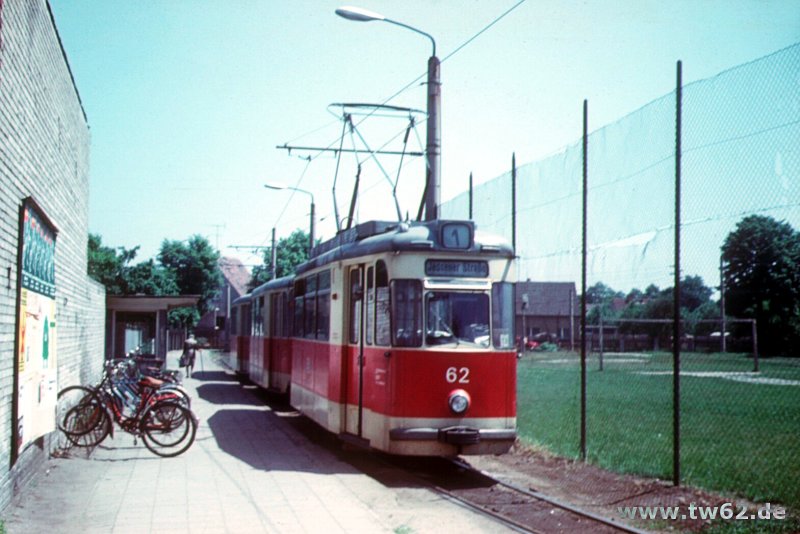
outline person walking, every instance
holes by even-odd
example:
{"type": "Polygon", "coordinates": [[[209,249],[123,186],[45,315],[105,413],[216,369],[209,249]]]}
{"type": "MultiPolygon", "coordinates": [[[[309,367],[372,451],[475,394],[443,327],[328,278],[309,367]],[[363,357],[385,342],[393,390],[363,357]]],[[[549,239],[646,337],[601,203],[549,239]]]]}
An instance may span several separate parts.
{"type": "Polygon", "coordinates": [[[183,347],[183,352],[178,363],[180,367],[185,367],[187,378],[191,378],[197,352],[200,350],[196,338],[191,333],[185,341],[183,347]]]}

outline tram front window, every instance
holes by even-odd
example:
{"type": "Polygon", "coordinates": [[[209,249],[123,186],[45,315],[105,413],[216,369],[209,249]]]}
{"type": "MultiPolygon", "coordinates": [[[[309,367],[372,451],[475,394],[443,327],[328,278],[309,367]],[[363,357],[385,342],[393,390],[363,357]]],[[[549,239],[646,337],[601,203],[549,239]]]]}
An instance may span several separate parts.
{"type": "Polygon", "coordinates": [[[489,320],[489,295],[478,293],[431,291],[426,294],[425,302],[426,316],[426,345],[465,344],[469,346],[488,348],[490,343],[489,320]]]}

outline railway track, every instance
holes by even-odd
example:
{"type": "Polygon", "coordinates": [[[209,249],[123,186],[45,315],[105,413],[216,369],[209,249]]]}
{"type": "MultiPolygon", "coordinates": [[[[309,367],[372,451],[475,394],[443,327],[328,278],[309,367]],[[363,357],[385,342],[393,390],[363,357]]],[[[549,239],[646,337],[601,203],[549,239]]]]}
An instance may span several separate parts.
{"type": "Polygon", "coordinates": [[[489,484],[488,491],[463,490],[459,489],[449,490],[443,488],[439,489],[481,511],[495,516],[504,521],[508,521],[525,532],[543,533],[560,532],[615,533],[624,532],[634,534],[641,534],[646,532],[613,519],[598,515],[537,491],[508,482],[483,471],[478,470],[462,460],[454,459],[449,462],[457,469],[462,470],[470,476],[483,479],[489,484]]]}
{"type": "MultiPolygon", "coordinates": [[[[324,447],[355,468],[390,487],[424,487],[451,501],[489,517],[510,529],[518,532],[542,534],[567,533],[617,534],[621,532],[639,534],[648,532],[607,517],[603,517],[529,488],[525,488],[475,468],[464,460],[432,457],[397,457],[344,445],[332,434],[323,431],[315,424],[304,417],[290,418],[290,424],[313,442],[324,447]]],[[[278,411],[292,412],[289,407],[280,407],[278,411]]]]}
{"type": "Polygon", "coordinates": [[[344,453],[341,458],[363,472],[389,485],[423,486],[447,499],[491,518],[516,532],[543,534],[568,533],[617,534],[621,532],[639,534],[648,532],[579,508],[542,493],[515,485],[474,468],[464,461],[439,458],[394,457],[361,451],[356,453],[344,453]]]}

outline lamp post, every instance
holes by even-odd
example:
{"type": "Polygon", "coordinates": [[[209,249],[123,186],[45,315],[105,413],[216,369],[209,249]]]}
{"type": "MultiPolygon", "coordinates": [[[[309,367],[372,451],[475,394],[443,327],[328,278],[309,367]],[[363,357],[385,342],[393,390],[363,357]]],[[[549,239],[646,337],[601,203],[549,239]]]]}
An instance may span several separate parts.
{"type": "Polygon", "coordinates": [[[348,20],[363,22],[374,21],[382,21],[402,27],[427,37],[432,42],[432,54],[428,61],[427,84],[427,133],[426,156],[425,219],[429,221],[438,219],[438,206],[440,202],[441,147],[440,132],[441,127],[440,112],[441,91],[440,72],[440,62],[436,54],[436,44],[434,38],[429,34],[406,24],[387,18],[380,14],[360,8],[351,6],[345,6],[335,10],[336,14],[348,20]]]}
{"type": "Polygon", "coordinates": [[[279,190],[291,190],[303,193],[309,195],[311,200],[310,207],[310,217],[309,258],[310,258],[313,250],[315,239],[315,206],[314,197],[312,193],[306,190],[281,184],[265,183],[264,187],[268,189],[279,190]]]}

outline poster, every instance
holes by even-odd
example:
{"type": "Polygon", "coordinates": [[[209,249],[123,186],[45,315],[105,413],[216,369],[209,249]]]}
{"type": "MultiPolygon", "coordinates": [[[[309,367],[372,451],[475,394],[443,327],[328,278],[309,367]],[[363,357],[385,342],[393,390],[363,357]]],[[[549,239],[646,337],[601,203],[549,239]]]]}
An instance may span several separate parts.
{"type": "Polygon", "coordinates": [[[55,230],[33,201],[29,199],[23,204],[21,216],[20,271],[17,358],[16,448],[19,452],[28,444],[39,437],[55,430],[55,409],[57,398],[57,342],[55,264],[55,230]]]}

